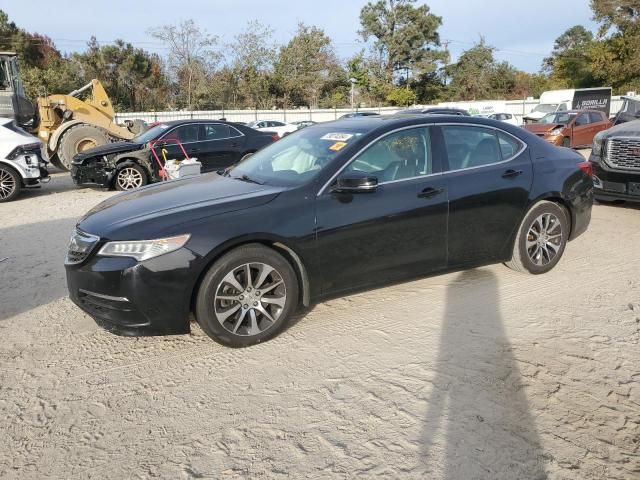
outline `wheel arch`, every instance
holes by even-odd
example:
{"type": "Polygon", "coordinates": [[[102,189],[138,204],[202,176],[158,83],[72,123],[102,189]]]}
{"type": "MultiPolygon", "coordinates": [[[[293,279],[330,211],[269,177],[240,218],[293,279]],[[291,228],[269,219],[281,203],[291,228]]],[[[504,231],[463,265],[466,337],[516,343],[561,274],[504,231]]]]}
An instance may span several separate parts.
{"type": "Polygon", "coordinates": [[[310,303],[311,292],[308,272],[305,264],[298,252],[283,239],[267,235],[258,235],[250,237],[241,237],[230,240],[217,247],[205,257],[204,263],[192,288],[190,303],[190,309],[193,311],[199,288],[205,276],[211,267],[216,261],[229,252],[237,248],[253,244],[257,244],[271,249],[282,255],[290,264],[294,270],[298,281],[298,285],[302,294],[299,301],[304,307],[308,307],[310,303]]]}
{"type": "Polygon", "coordinates": [[[571,204],[564,198],[560,192],[549,192],[537,198],[532,202],[530,204],[522,218],[537,204],[542,201],[548,201],[560,205],[567,213],[567,220],[569,224],[569,234],[568,238],[571,239],[572,237],[575,220],[575,213],[572,208],[571,204]]]}
{"type": "MultiPolygon", "coordinates": [[[[8,161],[3,159],[0,159],[0,164],[9,168],[18,174],[19,178],[23,181],[26,177],[25,173],[19,168],[15,165],[8,161]]],[[[22,182],[23,184],[24,186],[24,182],[22,182]]]]}
{"type": "Polygon", "coordinates": [[[124,156],[115,160],[114,168],[115,167],[113,176],[112,176],[110,188],[114,186],[116,181],[118,171],[123,168],[129,165],[134,165],[142,168],[147,176],[147,183],[150,183],[153,177],[152,173],[149,170],[144,163],[140,161],[137,158],[129,156],[124,156]]]}

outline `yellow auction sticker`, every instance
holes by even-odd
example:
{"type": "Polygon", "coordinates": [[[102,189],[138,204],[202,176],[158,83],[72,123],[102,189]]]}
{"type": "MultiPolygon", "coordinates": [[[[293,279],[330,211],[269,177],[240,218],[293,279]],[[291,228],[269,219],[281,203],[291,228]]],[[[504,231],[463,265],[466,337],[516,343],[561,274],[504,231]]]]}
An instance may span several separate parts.
{"type": "Polygon", "coordinates": [[[348,144],[345,142],[340,142],[340,141],[333,144],[328,148],[333,151],[338,151],[345,147],[348,144]]]}

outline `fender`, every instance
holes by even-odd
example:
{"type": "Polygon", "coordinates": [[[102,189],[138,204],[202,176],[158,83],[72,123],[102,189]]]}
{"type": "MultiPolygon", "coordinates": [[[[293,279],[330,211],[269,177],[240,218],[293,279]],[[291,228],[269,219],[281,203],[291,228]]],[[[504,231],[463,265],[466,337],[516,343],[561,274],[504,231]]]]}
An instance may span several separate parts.
{"type": "Polygon", "coordinates": [[[0,164],[2,164],[6,165],[14,170],[20,175],[22,179],[26,179],[28,178],[22,168],[18,165],[9,161],[2,159],[0,159],[0,164]]]}

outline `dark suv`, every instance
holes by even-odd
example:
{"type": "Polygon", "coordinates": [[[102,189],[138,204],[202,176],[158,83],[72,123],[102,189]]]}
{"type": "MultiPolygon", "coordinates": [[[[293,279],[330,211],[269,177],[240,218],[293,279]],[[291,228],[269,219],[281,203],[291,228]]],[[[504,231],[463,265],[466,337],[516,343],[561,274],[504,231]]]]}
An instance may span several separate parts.
{"type": "Polygon", "coordinates": [[[605,131],[598,133],[594,138],[591,155],[589,160],[592,164],[594,173],[594,190],[596,198],[600,200],[624,200],[640,202],[640,120],[636,120],[617,125],[605,131]]]}

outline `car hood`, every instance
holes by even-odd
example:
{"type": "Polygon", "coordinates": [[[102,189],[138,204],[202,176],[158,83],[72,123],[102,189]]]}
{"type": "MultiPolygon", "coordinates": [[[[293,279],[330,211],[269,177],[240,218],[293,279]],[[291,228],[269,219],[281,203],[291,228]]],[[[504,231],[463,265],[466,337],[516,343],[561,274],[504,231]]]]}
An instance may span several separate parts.
{"type": "Polygon", "coordinates": [[[622,137],[626,136],[631,137],[640,137],[640,120],[636,120],[627,122],[620,124],[608,129],[602,134],[603,138],[618,137],[622,137]]]}
{"type": "Polygon", "coordinates": [[[94,207],[78,222],[78,228],[88,233],[112,240],[151,239],[159,230],[175,228],[181,224],[212,216],[262,205],[274,199],[284,188],[251,183],[220,175],[215,172],[184,179],[160,183],[114,196],[94,207]]]}
{"type": "Polygon", "coordinates": [[[523,128],[535,134],[541,134],[549,132],[557,128],[563,128],[567,125],[559,124],[536,123],[532,124],[524,125],[523,128]]]}
{"type": "Polygon", "coordinates": [[[85,159],[94,157],[140,150],[144,148],[146,144],[141,144],[133,142],[121,141],[100,146],[89,149],[81,153],[76,154],[73,159],[73,163],[80,163],[85,159]]]}

